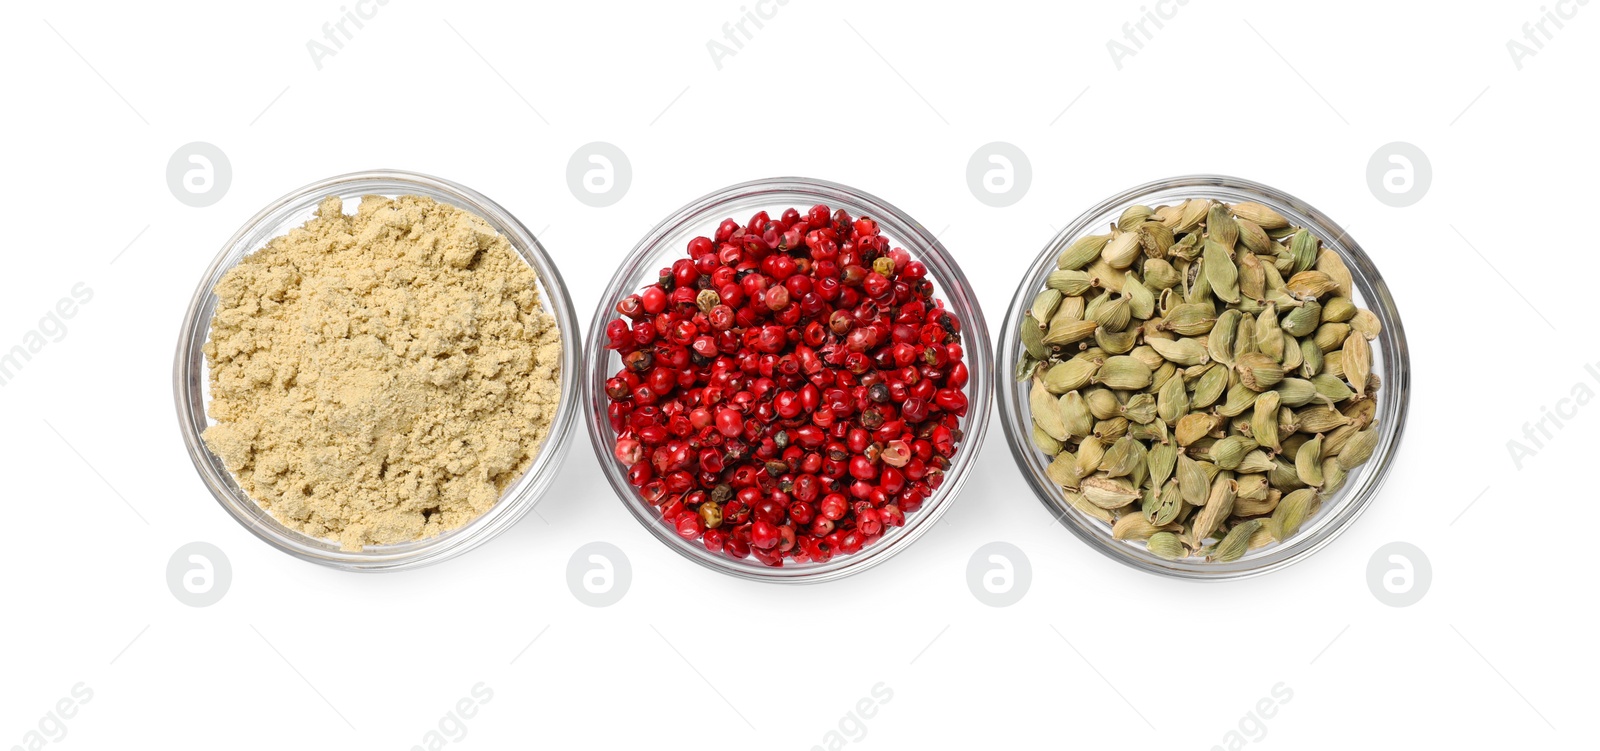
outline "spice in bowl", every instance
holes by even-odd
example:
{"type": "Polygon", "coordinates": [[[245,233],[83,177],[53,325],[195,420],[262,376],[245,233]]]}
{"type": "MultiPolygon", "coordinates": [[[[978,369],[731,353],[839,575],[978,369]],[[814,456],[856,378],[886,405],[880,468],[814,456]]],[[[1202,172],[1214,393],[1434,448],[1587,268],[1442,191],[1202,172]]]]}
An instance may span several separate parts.
{"type": "Polygon", "coordinates": [[[1028,400],[1034,446],[1051,458],[1047,473],[1074,509],[1107,525],[1113,539],[1144,543],[1151,554],[1169,560],[1235,561],[1254,549],[1290,540],[1342,486],[1348,473],[1371,458],[1379,438],[1372,342],[1381,332],[1378,316],[1356,305],[1352,277],[1339,254],[1261,203],[1193,199],[1174,205],[1128,207],[1107,234],[1087,235],[1068,245],[1021,321],[1018,380],[1031,381],[1028,400]]]}
{"type": "Polygon", "coordinates": [[[419,540],[465,525],[498,503],[501,492],[526,470],[550,429],[560,398],[561,337],[555,321],[540,305],[537,276],[506,239],[475,214],[423,196],[364,196],[355,215],[344,214],[338,196],[326,198],[309,221],[242,259],[214,288],[218,299],[204,351],[209,371],[211,426],[202,434],[205,443],[224,463],[241,489],[283,525],[312,537],[336,541],[344,550],[419,540]]]}
{"type": "Polygon", "coordinates": [[[817,204],[804,213],[791,207],[775,219],[760,211],[743,224],[727,218],[712,235],[689,240],[686,256],[660,272],[658,281],[621,300],[604,331],[605,347],[619,354],[623,367],[604,383],[615,459],[627,468],[627,480],[679,535],[734,559],[753,558],[768,566],[826,562],[837,554],[855,554],[906,522],[939,487],[963,437],[959,421],[968,411],[968,371],[960,341],[961,321],[944,307],[923,264],[881,234],[877,221],[817,204]]]}

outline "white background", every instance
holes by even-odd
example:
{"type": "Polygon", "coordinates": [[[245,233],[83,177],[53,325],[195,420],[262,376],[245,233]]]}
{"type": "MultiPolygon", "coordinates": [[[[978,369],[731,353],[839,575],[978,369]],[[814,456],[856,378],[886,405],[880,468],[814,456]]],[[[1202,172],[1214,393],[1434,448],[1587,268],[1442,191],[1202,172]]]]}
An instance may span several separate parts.
{"type": "Polygon", "coordinates": [[[1205,748],[1220,744],[1278,683],[1293,691],[1249,747],[1491,746],[1574,747],[1587,741],[1594,704],[1593,466],[1600,407],[1585,406],[1518,470],[1505,445],[1578,384],[1600,391],[1583,366],[1600,360],[1594,325],[1594,93],[1600,6],[1584,6],[1518,69],[1505,45],[1555,2],[1301,4],[1192,0],[1118,69],[1106,47],[1148,0],[1119,0],[1076,9],[995,1],[966,9],[792,0],[718,69],[706,48],[745,2],[506,4],[391,1],[318,70],[306,48],[346,0],[270,3],[13,5],[0,35],[7,241],[0,281],[0,349],[10,349],[79,281],[95,296],[0,393],[1,569],[0,748],[19,744],[79,681],[94,691],[50,747],[411,748],[481,681],[494,692],[454,747],[808,748],[820,744],[880,681],[893,695],[848,746],[1205,748]],[[481,190],[520,217],[553,251],[585,324],[614,265],[658,219],[702,194],[737,181],[792,173],[832,179],[878,194],[937,230],[971,278],[996,330],[1022,267],[1076,214],[1116,191],[1160,177],[1211,171],[1259,180],[1305,199],[1348,226],[1381,268],[1404,316],[1413,363],[1412,415],[1393,475],[1366,515],[1322,553],[1265,578],[1215,586],[1167,580],[1118,566],[1052,522],[1020,478],[996,421],[949,519],[888,564],[835,584],[793,588],[734,580],[681,560],[636,523],[604,482],[583,432],[539,513],[473,554],[414,573],[355,576],[297,561],[254,539],[213,501],[189,464],[176,428],[169,373],[183,307],[220,244],[268,201],[317,178],[379,166],[437,174],[481,190]],[[168,556],[195,539],[214,543],[232,560],[233,588],[214,607],[179,604],[164,583],[168,556]],[[571,552],[598,539],[626,551],[635,581],[618,605],[598,610],[577,602],[564,581],[571,552]],[[566,161],[589,141],[616,143],[632,160],[634,183],[616,206],[591,209],[567,189],[566,161]],[[991,540],[1015,543],[1032,562],[1032,588],[1011,608],[984,606],[966,588],[968,557],[991,540]],[[1433,562],[1432,590],[1408,609],[1383,606],[1366,585],[1367,561],[1381,544],[1414,543],[1433,562]],[[215,143],[232,161],[233,185],[215,206],[191,209],[169,193],[164,167],[190,141],[215,143]],[[997,140],[1028,154],[1034,181],[1020,203],[991,209],[969,192],[964,169],[977,148],[997,140]],[[1387,207],[1368,189],[1366,163],[1383,144],[1415,143],[1432,161],[1432,187],[1410,208],[1387,207]]]}

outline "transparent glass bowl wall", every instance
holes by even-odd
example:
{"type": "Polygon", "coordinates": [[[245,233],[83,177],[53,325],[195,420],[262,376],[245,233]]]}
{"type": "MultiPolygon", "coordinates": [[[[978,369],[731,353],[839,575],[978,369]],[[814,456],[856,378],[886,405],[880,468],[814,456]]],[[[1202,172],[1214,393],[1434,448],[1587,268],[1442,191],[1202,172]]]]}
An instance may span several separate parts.
{"type": "Polygon", "coordinates": [[[1324,547],[1351,524],[1373,500],[1391,467],[1405,422],[1409,392],[1409,358],[1401,319],[1381,275],[1361,247],[1329,217],[1302,201],[1273,188],[1242,179],[1199,174],[1147,183],[1112,197],[1078,217],[1052,240],[1027,270],[1008,311],[998,348],[997,373],[1001,424],[1016,461],[1039,499],[1067,528],[1097,550],[1118,561],[1149,572],[1190,579],[1231,579],[1257,575],[1281,568],[1324,547]],[[1048,458],[1032,444],[1027,382],[1016,382],[1014,375],[1022,351],[1018,332],[1024,312],[1044,283],[1060,252],[1081,235],[1105,231],[1128,206],[1173,204],[1192,198],[1207,198],[1232,203],[1254,200],[1275,210],[1295,225],[1307,228],[1343,258],[1354,279],[1355,303],[1376,313],[1384,329],[1374,344],[1373,372],[1379,375],[1383,384],[1377,395],[1380,441],[1370,461],[1350,473],[1344,485],[1288,542],[1259,548],[1230,563],[1209,563],[1197,558],[1168,562],[1146,551],[1144,543],[1112,540],[1110,526],[1068,506],[1059,488],[1046,476],[1048,458]]]}
{"type": "Polygon", "coordinates": [[[992,357],[987,329],[975,296],[960,268],[928,228],[876,197],[839,184],[807,178],[786,177],[761,180],[731,186],[703,197],[674,213],[648,233],[622,263],[599,302],[591,324],[586,367],[589,428],[597,457],[613,488],[641,524],[665,544],[686,557],[715,570],[749,579],[792,582],[813,582],[835,579],[867,569],[900,551],[933,526],[958,493],[982,443],[989,416],[991,388],[989,366],[992,357]],[[803,213],[817,203],[877,220],[883,234],[925,264],[936,294],[962,322],[961,340],[970,372],[968,387],[969,411],[960,424],[964,435],[943,484],[913,513],[907,515],[906,526],[893,529],[855,555],[837,555],[826,564],[785,562],[783,567],[769,567],[752,558],[741,561],[708,551],[700,540],[687,540],[677,535],[627,481],[624,468],[613,456],[614,435],[608,417],[604,381],[622,367],[617,353],[604,348],[604,330],[619,301],[657,279],[659,271],[685,255],[688,241],[698,235],[710,236],[722,219],[731,218],[742,224],[758,211],[765,210],[775,217],[791,206],[803,213]]]}
{"type": "Polygon", "coordinates": [[[377,571],[419,567],[465,553],[507,529],[527,513],[553,480],[565,452],[581,390],[578,365],[581,345],[575,313],[557,268],[534,236],[510,213],[478,192],[443,179],[407,172],[383,170],[337,176],[306,186],[274,202],[246,223],[222,248],[201,279],[186,312],[174,364],[174,392],[182,436],[196,470],[219,503],[252,533],[280,550],[305,560],[346,570],[377,571]],[[396,544],[368,546],[358,551],[343,551],[336,542],[312,537],[281,524],[240,489],[222,462],[199,438],[208,425],[209,375],[203,352],[217,300],[213,290],[224,274],[243,257],[310,219],[321,200],[333,194],[343,199],[345,213],[353,213],[363,195],[423,195],[479,215],[510,241],[513,248],[537,272],[541,304],[556,319],[563,342],[560,401],[556,416],[530,466],[489,511],[464,526],[421,540],[396,544]]]}

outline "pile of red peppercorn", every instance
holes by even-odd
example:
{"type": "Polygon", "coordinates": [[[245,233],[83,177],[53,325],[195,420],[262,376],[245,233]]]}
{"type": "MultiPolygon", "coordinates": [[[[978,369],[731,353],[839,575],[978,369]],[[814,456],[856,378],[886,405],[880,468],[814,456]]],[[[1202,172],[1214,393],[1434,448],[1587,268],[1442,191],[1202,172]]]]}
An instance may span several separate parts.
{"type": "Polygon", "coordinates": [[[619,352],[624,367],[605,383],[616,459],[628,467],[627,479],[684,539],[701,539],[708,550],[737,559],[754,558],[772,567],[794,562],[826,562],[836,554],[854,554],[904,522],[940,485],[962,436],[958,423],[968,408],[960,321],[937,300],[925,266],[881,235],[876,221],[817,204],[804,214],[791,207],[775,219],[760,211],[744,225],[724,219],[713,236],[690,240],[686,256],[660,272],[659,281],[622,300],[605,331],[608,348],[619,352]]]}

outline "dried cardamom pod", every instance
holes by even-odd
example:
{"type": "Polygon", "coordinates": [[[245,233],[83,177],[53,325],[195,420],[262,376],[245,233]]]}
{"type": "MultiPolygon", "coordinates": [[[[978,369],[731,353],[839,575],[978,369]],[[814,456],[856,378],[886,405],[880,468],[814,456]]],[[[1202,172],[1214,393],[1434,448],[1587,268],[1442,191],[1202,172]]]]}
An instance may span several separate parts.
{"type": "Polygon", "coordinates": [[[1094,376],[1092,382],[1119,390],[1135,390],[1144,388],[1151,383],[1152,369],[1135,357],[1124,355],[1108,358],[1094,376]]]}
{"type": "Polygon", "coordinates": [[[1174,533],[1167,532],[1158,532],[1150,537],[1147,541],[1147,548],[1151,554],[1166,560],[1178,560],[1188,556],[1189,551],[1174,533]]]}
{"type": "Polygon", "coordinates": [[[1282,365],[1267,355],[1257,352],[1245,354],[1239,358],[1236,367],[1240,375],[1240,382],[1250,389],[1258,392],[1270,389],[1283,379],[1285,373],[1282,365]]]}
{"type": "Polygon", "coordinates": [[[1058,363],[1045,371],[1042,380],[1047,390],[1053,394],[1063,394],[1087,386],[1103,362],[1097,359],[1073,359],[1058,363]]]}
{"type": "MultiPolygon", "coordinates": [[[[1318,252],[1319,242],[1310,232],[1304,229],[1295,231],[1289,242],[1289,254],[1293,261],[1292,270],[1296,276],[1307,271],[1314,265],[1318,252]]],[[[1290,282],[1290,292],[1295,292],[1292,278],[1290,282]]],[[[1326,278],[1325,272],[1317,272],[1326,278]]]]}
{"type": "Polygon", "coordinates": [[[1190,404],[1188,393],[1182,378],[1178,377],[1170,377],[1158,392],[1156,416],[1165,423],[1174,425],[1189,412],[1190,404]]]}
{"type": "Polygon", "coordinates": [[[1242,314],[1237,309],[1228,309],[1218,316],[1207,338],[1206,349],[1211,359],[1231,367],[1234,365],[1233,349],[1242,314]]]}
{"type": "Polygon", "coordinates": [[[1087,339],[1093,335],[1099,324],[1095,321],[1075,320],[1063,320],[1058,317],[1052,321],[1048,330],[1042,338],[1042,344],[1049,346],[1062,346],[1087,339]]]}
{"type": "Polygon", "coordinates": [[[1207,335],[1218,318],[1214,306],[1208,303],[1185,303],[1173,307],[1163,318],[1162,329],[1186,336],[1207,335]]]}
{"type": "Polygon", "coordinates": [[[1295,455],[1295,467],[1298,479],[1308,486],[1319,487],[1324,483],[1321,454],[1323,439],[1322,434],[1317,434],[1314,438],[1302,444],[1295,455]]]}
{"type": "Polygon", "coordinates": [[[1110,527],[1112,538],[1146,547],[1167,561],[1200,556],[1217,563],[1237,560],[1251,550],[1290,539],[1377,449],[1380,377],[1374,371],[1373,341],[1381,339],[1382,319],[1355,304],[1354,278],[1335,247],[1260,202],[1230,204],[1199,198],[1169,205],[1125,207],[1108,234],[1084,236],[1066,244],[1022,318],[1018,379],[1030,379],[1031,443],[1051,459],[1046,470],[1068,506],[1110,527]]]}
{"type": "Polygon", "coordinates": [[[1227,534],[1217,545],[1207,560],[1220,562],[1230,562],[1242,557],[1248,549],[1249,541],[1262,525],[1261,520],[1253,519],[1239,524],[1230,529],[1227,534]]]}
{"type": "Polygon", "coordinates": [[[1207,435],[1218,427],[1220,421],[1216,416],[1205,413],[1192,413],[1184,416],[1178,420],[1175,426],[1174,435],[1178,444],[1182,446],[1188,446],[1207,435]]]}
{"type": "Polygon", "coordinates": [[[1211,407],[1223,394],[1229,385],[1230,369],[1221,367],[1212,367],[1196,379],[1191,400],[1191,409],[1205,409],[1211,407]]]}
{"type": "Polygon", "coordinates": [[[1289,221],[1272,209],[1256,202],[1243,202],[1234,204],[1231,208],[1234,216],[1249,221],[1265,230],[1281,229],[1289,227],[1289,221]]]}
{"type": "Polygon", "coordinates": [[[1338,466],[1347,471],[1352,469],[1367,461],[1374,451],[1378,442],[1379,435],[1371,428],[1359,431],[1350,437],[1338,454],[1338,466]]]}
{"type": "Polygon", "coordinates": [[[1207,346],[1198,339],[1186,337],[1185,338],[1168,340],[1162,339],[1149,339],[1147,344],[1164,358],[1179,365],[1188,366],[1204,364],[1211,359],[1207,346]]]}
{"type": "Polygon", "coordinates": [[[1150,289],[1163,291],[1176,287],[1180,280],[1180,276],[1174,267],[1165,259],[1152,257],[1145,260],[1143,267],[1143,280],[1150,289]]]}
{"type": "Polygon", "coordinates": [[[1341,361],[1346,379],[1357,396],[1365,395],[1368,377],[1371,373],[1372,357],[1370,346],[1365,336],[1357,332],[1348,336],[1343,346],[1341,361]]]}
{"type": "Polygon", "coordinates": [[[1059,269],[1068,270],[1075,270],[1083,268],[1099,258],[1103,249],[1110,239],[1110,235],[1087,235],[1073,242],[1058,256],[1057,265],[1059,269]]]}
{"type": "Polygon", "coordinates": [[[1225,246],[1215,240],[1207,239],[1204,246],[1202,264],[1206,279],[1214,295],[1227,302],[1238,303],[1240,299],[1240,292],[1238,282],[1238,269],[1231,256],[1231,246],[1225,246]]]}
{"type": "Polygon", "coordinates": [[[1093,425],[1093,418],[1081,394],[1077,391],[1070,391],[1061,397],[1059,401],[1059,410],[1066,430],[1070,437],[1080,439],[1089,435],[1093,425]]]}
{"type": "Polygon", "coordinates": [[[1143,251],[1139,241],[1140,235],[1136,232],[1121,232],[1113,237],[1104,247],[1101,252],[1100,257],[1106,264],[1117,269],[1126,269],[1132,266],[1139,258],[1143,251]]]}
{"type": "Polygon", "coordinates": [[[1302,488],[1285,495],[1273,513],[1272,518],[1274,536],[1280,543],[1297,534],[1304,521],[1314,513],[1314,507],[1319,502],[1316,489],[1302,488]]]}
{"type": "MultiPolygon", "coordinates": [[[[1054,291],[1061,295],[1081,296],[1090,290],[1094,284],[1094,279],[1086,272],[1079,270],[1059,270],[1049,273],[1046,282],[1047,291],[1054,291]]],[[[1046,316],[1035,315],[1043,321],[1046,316]]]]}
{"type": "Polygon", "coordinates": [[[1232,513],[1236,497],[1236,485],[1230,473],[1225,472],[1218,475],[1211,485],[1204,505],[1197,514],[1189,534],[1192,541],[1199,542],[1209,538],[1232,513]]]}
{"type": "Polygon", "coordinates": [[[1258,445],[1269,447],[1276,451],[1281,449],[1278,432],[1279,420],[1280,396],[1278,392],[1269,390],[1261,393],[1255,402],[1251,426],[1252,438],[1258,445]]]}
{"type": "Polygon", "coordinates": [[[1116,509],[1124,507],[1140,499],[1141,494],[1127,481],[1096,474],[1080,480],[1080,493],[1091,503],[1104,509],[1116,509]]]}
{"type": "Polygon", "coordinates": [[[1030,411],[1035,425],[1048,435],[1059,441],[1065,441],[1069,436],[1064,423],[1057,398],[1046,389],[1042,380],[1036,379],[1030,393],[1030,411]]]}
{"type": "Polygon", "coordinates": [[[1133,205],[1124,210],[1117,221],[1118,230],[1127,231],[1134,229],[1148,221],[1154,216],[1154,210],[1147,206],[1141,205],[1133,205]]]}

